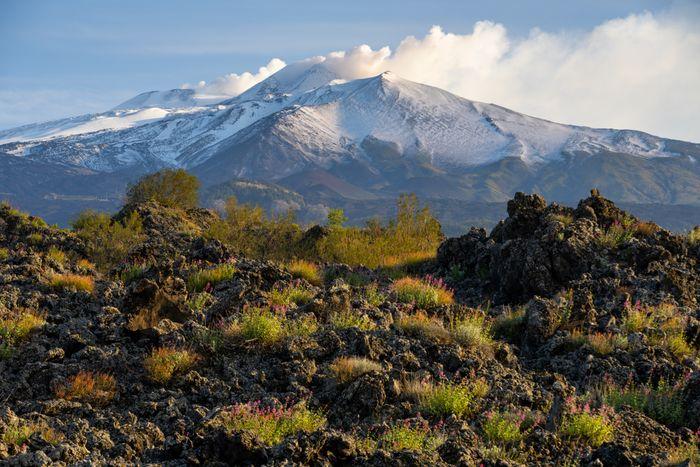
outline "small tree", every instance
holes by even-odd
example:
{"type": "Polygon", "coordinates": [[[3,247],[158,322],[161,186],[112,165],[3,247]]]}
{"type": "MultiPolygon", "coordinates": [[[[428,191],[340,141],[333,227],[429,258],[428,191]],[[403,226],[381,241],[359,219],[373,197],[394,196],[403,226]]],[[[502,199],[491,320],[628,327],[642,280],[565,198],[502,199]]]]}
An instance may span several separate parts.
{"type": "Polygon", "coordinates": [[[144,176],[136,183],[129,186],[127,192],[127,203],[140,203],[150,201],[155,201],[165,206],[188,208],[196,206],[198,199],[198,191],[200,184],[197,178],[182,169],[165,169],[160,171],[144,176]]]}
{"type": "Polygon", "coordinates": [[[345,222],[349,219],[344,215],[344,211],[341,209],[330,209],[330,210],[327,216],[327,225],[332,228],[338,228],[342,227],[345,222]]]}

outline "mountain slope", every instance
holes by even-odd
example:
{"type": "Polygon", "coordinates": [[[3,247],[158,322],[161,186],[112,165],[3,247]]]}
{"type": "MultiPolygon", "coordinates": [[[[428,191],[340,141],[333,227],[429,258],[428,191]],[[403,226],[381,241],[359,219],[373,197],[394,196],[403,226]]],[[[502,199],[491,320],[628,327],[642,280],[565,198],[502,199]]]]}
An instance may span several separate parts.
{"type": "Polygon", "coordinates": [[[670,140],[631,130],[596,129],[556,123],[520,114],[496,105],[471,101],[434,87],[408,81],[388,72],[369,78],[348,81],[319,62],[309,61],[290,65],[236,97],[204,96],[188,89],[143,93],[121,104],[110,111],[0,131],[0,153],[22,160],[132,178],[144,171],[167,167],[184,167],[198,175],[206,188],[240,178],[276,183],[298,192],[310,203],[339,205],[347,201],[394,198],[399,193],[411,191],[424,198],[502,203],[519,190],[539,192],[550,198],[566,202],[585,196],[593,185],[615,200],[630,203],[700,204],[700,144],[670,140]]]}

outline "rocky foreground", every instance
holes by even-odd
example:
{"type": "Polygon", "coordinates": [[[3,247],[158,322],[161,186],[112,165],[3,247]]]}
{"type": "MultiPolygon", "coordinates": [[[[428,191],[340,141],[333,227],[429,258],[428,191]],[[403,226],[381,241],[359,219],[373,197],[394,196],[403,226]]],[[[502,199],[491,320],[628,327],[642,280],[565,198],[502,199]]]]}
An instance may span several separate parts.
{"type": "Polygon", "coordinates": [[[200,234],[216,214],[198,209],[181,212],[152,204],[126,207],[117,217],[137,209],[148,235],[111,274],[98,274],[88,262],[85,243],[73,234],[3,206],[0,215],[0,463],[10,465],[99,465],[103,464],[216,465],[426,465],[690,465],[697,460],[700,435],[700,242],[633,219],[596,193],[573,209],[547,204],[540,196],[519,194],[508,203],[508,217],[489,233],[476,229],[441,244],[436,260],[415,266],[411,273],[456,300],[408,298],[396,288],[396,273],[325,264],[322,278],[295,277],[281,265],[233,256],[225,246],[200,234]],[[219,276],[201,276],[207,270],[220,271],[219,276]]]}

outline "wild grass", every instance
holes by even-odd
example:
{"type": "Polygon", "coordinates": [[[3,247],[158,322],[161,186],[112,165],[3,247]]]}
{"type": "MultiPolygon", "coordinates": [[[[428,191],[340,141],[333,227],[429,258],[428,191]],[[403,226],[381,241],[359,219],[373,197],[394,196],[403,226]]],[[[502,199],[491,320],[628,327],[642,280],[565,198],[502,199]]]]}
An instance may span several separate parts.
{"type": "Polygon", "coordinates": [[[25,421],[18,419],[14,419],[8,423],[3,434],[0,439],[4,443],[8,445],[22,446],[36,433],[40,434],[41,439],[50,444],[58,444],[65,438],[62,434],[52,429],[44,422],[36,421],[38,422],[25,421]]]}
{"type": "Polygon", "coordinates": [[[594,447],[597,447],[606,442],[613,441],[615,429],[613,420],[614,414],[614,410],[608,406],[603,406],[597,410],[591,409],[588,403],[582,406],[571,400],[568,401],[568,412],[564,415],[559,430],[562,436],[572,439],[580,440],[594,447]]]}
{"type": "Polygon", "coordinates": [[[51,287],[74,291],[83,291],[88,293],[92,293],[94,289],[94,279],[90,276],[74,274],[53,274],[49,279],[51,287]]]}
{"type": "Polygon", "coordinates": [[[631,239],[636,232],[634,218],[626,217],[618,221],[616,221],[599,236],[597,240],[600,246],[606,248],[615,248],[631,239]]]}
{"type": "Polygon", "coordinates": [[[150,379],[161,384],[166,384],[176,375],[184,373],[194,366],[199,358],[197,355],[187,350],[180,350],[169,347],[160,347],[154,349],[144,362],[144,367],[150,379]]]}
{"type": "Polygon", "coordinates": [[[88,258],[95,264],[100,271],[106,272],[123,261],[130,249],[142,241],[145,237],[143,231],[142,221],[137,213],[133,212],[120,221],[113,220],[108,214],[91,211],[83,211],[72,224],[73,229],[79,237],[86,242],[88,258]]]}
{"type": "Polygon", "coordinates": [[[301,317],[297,317],[293,319],[288,318],[284,320],[284,327],[285,337],[309,337],[318,331],[318,322],[313,314],[308,314],[301,317]]]}
{"type": "Polygon", "coordinates": [[[444,305],[451,305],[454,301],[453,295],[441,281],[432,279],[423,280],[415,278],[407,277],[394,281],[390,288],[392,295],[397,302],[413,304],[420,308],[429,308],[444,305]]]}
{"type": "Polygon", "coordinates": [[[289,286],[281,288],[274,288],[269,295],[269,303],[273,306],[280,306],[303,305],[312,301],[315,295],[315,293],[299,282],[297,282],[289,286]]]}
{"type": "Polygon", "coordinates": [[[380,363],[361,357],[339,357],[330,365],[330,370],[337,380],[342,383],[350,382],[367,373],[381,371],[382,367],[380,363]]]}
{"type": "Polygon", "coordinates": [[[239,339],[247,343],[253,343],[264,346],[270,346],[279,342],[283,339],[285,333],[283,319],[269,310],[258,308],[247,308],[243,312],[238,320],[229,327],[229,333],[239,339]]]}
{"type": "Polygon", "coordinates": [[[525,316],[525,310],[523,306],[515,309],[509,309],[503,314],[495,318],[491,327],[494,336],[508,339],[510,341],[517,341],[522,333],[525,316]]]}
{"type": "Polygon", "coordinates": [[[469,314],[457,318],[451,321],[450,326],[450,333],[455,341],[464,347],[471,348],[475,348],[484,351],[490,351],[494,343],[491,334],[490,326],[483,315],[479,314],[469,314]]]}
{"type": "Polygon", "coordinates": [[[4,341],[12,345],[16,344],[28,338],[33,332],[41,327],[45,324],[45,320],[40,316],[32,312],[24,311],[17,315],[0,317],[0,337],[4,341]]]}
{"type": "Polygon", "coordinates": [[[422,453],[426,453],[433,452],[447,440],[446,436],[436,430],[431,430],[427,423],[417,426],[413,426],[408,423],[396,423],[389,428],[379,439],[377,445],[388,452],[411,451],[422,453]]]}
{"type": "Polygon", "coordinates": [[[572,215],[570,214],[552,214],[552,219],[562,224],[566,227],[570,225],[573,221],[574,220],[572,215]]]}
{"type": "Polygon", "coordinates": [[[697,226],[688,232],[687,239],[689,244],[694,246],[700,244],[700,226],[697,226]]]}
{"type": "Polygon", "coordinates": [[[625,314],[623,321],[623,329],[627,332],[644,332],[648,339],[650,344],[664,348],[679,359],[693,355],[695,351],[685,338],[685,331],[687,319],[673,303],[664,302],[654,306],[642,306],[638,304],[634,306],[626,305],[625,314]]]}
{"type": "Polygon", "coordinates": [[[439,318],[429,317],[424,313],[419,311],[413,314],[400,316],[395,322],[394,326],[406,334],[416,337],[441,342],[445,342],[451,340],[451,335],[439,318]]]}
{"type": "Polygon", "coordinates": [[[278,444],[287,437],[300,432],[310,433],[322,428],[326,425],[326,419],[321,413],[310,410],[303,404],[291,407],[280,406],[270,407],[264,407],[257,403],[237,404],[223,415],[223,425],[230,431],[239,433],[246,432],[251,434],[261,441],[265,446],[273,446],[278,444]]]}
{"type": "Polygon", "coordinates": [[[3,247],[4,248],[0,248],[0,261],[5,261],[9,259],[10,255],[9,251],[8,249],[3,247]]]}
{"type": "Polygon", "coordinates": [[[57,397],[67,400],[77,400],[101,406],[106,405],[113,400],[117,393],[117,383],[115,378],[108,374],[82,371],[77,374],[67,379],[66,383],[58,387],[56,393],[57,397]]]}
{"type": "Polygon", "coordinates": [[[591,334],[584,334],[579,330],[573,330],[568,338],[569,342],[576,346],[588,345],[593,352],[599,356],[609,355],[617,349],[626,349],[628,345],[627,337],[623,335],[611,333],[602,333],[598,332],[591,334]]]}
{"type": "Polygon", "coordinates": [[[139,279],[143,277],[145,273],[149,266],[145,264],[131,264],[124,267],[119,274],[119,280],[125,284],[128,284],[139,279]]]}
{"type": "Polygon", "coordinates": [[[90,272],[95,270],[95,266],[93,263],[86,259],[83,258],[76,261],[76,267],[82,272],[90,272]]]}
{"type": "Polygon", "coordinates": [[[195,292],[200,292],[204,290],[208,287],[212,287],[221,282],[232,279],[238,269],[232,264],[222,264],[213,268],[200,270],[196,271],[189,276],[187,285],[189,290],[195,292]]]}
{"type": "Polygon", "coordinates": [[[336,329],[346,329],[355,327],[362,331],[369,331],[376,328],[375,322],[365,314],[358,310],[352,309],[333,313],[329,316],[329,322],[332,327],[336,329]]]}
{"type": "Polygon", "coordinates": [[[387,297],[379,291],[379,287],[377,283],[372,283],[367,285],[363,288],[362,295],[369,305],[377,307],[378,306],[385,302],[387,297]]]}
{"type": "Polygon", "coordinates": [[[470,415],[475,411],[478,405],[478,400],[484,397],[488,391],[488,384],[483,380],[479,379],[469,383],[459,384],[455,384],[444,382],[428,385],[423,388],[424,392],[418,394],[418,400],[421,410],[436,416],[443,417],[454,415],[460,418],[470,415]]]}
{"type": "Polygon", "coordinates": [[[522,420],[517,415],[506,412],[501,412],[497,413],[489,412],[486,416],[486,420],[482,426],[482,430],[486,439],[491,443],[502,445],[508,445],[520,441],[523,437],[523,433],[521,429],[522,420]]]}
{"type": "Polygon", "coordinates": [[[317,265],[312,262],[304,260],[293,260],[284,266],[287,271],[295,278],[299,279],[303,279],[312,284],[318,286],[323,283],[323,274],[317,265]]]}
{"type": "Polygon", "coordinates": [[[674,386],[670,385],[664,380],[660,380],[656,387],[630,384],[622,387],[617,385],[610,381],[605,382],[599,390],[602,400],[607,404],[618,410],[624,406],[628,406],[663,424],[673,427],[682,426],[684,419],[683,400],[682,393],[683,385],[679,384],[674,386]]]}
{"type": "Polygon", "coordinates": [[[56,247],[52,245],[46,253],[46,258],[60,265],[64,265],[67,262],[68,258],[67,254],[56,247]]]}

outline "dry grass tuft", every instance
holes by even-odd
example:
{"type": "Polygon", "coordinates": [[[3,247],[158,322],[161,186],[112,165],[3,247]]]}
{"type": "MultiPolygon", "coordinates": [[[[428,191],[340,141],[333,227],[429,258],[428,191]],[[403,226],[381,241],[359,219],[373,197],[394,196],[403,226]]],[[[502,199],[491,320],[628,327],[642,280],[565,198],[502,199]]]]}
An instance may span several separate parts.
{"type": "Polygon", "coordinates": [[[50,277],[50,285],[55,288],[65,289],[75,291],[84,291],[90,293],[92,293],[94,289],[94,281],[92,277],[75,274],[55,274],[50,277]]]}
{"type": "Polygon", "coordinates": [[[380,363],[361,357],[340,357],[334,361],[330,368],[331,371],[339,382],[344,383],[353,381],[364,374],[377,371],[381,371],[382,367],[380,363]]]}
{"type": "Polygon", "coordinates": [[[71,377],[62,385],[57,389],[56,394],[58,397],[66,400],[77,400],[91,403],[97,405],[105,405],[112,401],[117,393],[117,383],[113,376],[103,373],[97,373],[82,371],[71,377]]]}
{"type": "Polygon", "coordinates": [[[149,376],[152,380],[162,384],[169,382],[175,375],[184,373],[190,369],[197,361],[200,358],[195,354],[187,350],[179,350],[167,347],[161,347],[153,350],[144,362],[144,367],[149,376]]]}

